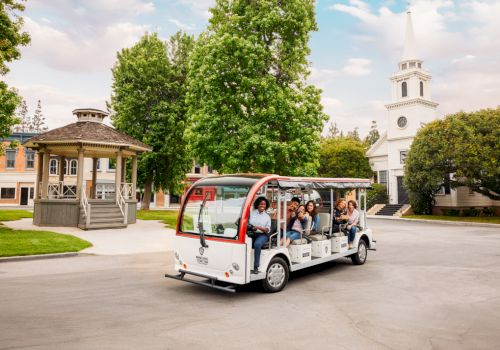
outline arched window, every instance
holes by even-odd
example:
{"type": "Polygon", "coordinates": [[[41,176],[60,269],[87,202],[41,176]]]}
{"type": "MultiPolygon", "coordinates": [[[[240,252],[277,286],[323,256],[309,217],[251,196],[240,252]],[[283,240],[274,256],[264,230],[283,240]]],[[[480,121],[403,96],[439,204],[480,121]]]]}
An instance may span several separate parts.
{"type": "Polygon", "coordinates": [[[422,81],[420,81],[420,96],[423,97],[424,95],[424,85],[422,81]]]}
{"type": "Polygon", "coordinates": [[[402,88],[402,97],[407,97],[407,83],[405,82],[403,82],[401,86],[402,88]]]}
{"type": "Polygon", "coordinates": [[[77,173],[77,160],[71,160],[70,165],[70,175],[76,175],[77,173]]]}
{"type": "Polygon", "coordinates": [[[56,159],[51,159],[49,165],[49,169],[50,175],[58,175],[58,160],[56,159]]]}

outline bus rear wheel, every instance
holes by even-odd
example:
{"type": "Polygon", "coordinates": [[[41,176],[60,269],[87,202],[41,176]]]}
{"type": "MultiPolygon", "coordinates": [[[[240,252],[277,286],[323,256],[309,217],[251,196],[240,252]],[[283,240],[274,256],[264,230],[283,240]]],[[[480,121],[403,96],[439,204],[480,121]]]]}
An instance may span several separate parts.
{"type": "Polygon", "coordinates": [[[289,269],[287,264],[282,258],[278,257],[274,257],[270,262],[267,269],[265,278],[263,281],[263,287],[266,292],[273,293],[281,291],[286,285],[289,277],[289,269]]]}
{"type": "Polygon", "coordinates": [[[356,265],[360,265],[364,264],[367,258],[367,245],[364,239],[360,239],[358,243],[358,250],[355,254],[351,255],[352,262],[356,265]]]}

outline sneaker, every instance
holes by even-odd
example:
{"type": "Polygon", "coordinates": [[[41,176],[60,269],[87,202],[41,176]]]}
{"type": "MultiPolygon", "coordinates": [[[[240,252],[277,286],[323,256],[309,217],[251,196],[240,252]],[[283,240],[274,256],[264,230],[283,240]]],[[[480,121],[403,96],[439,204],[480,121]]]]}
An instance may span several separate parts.
{"type": "Polygon", "coordinates": [[[254,268],[256,269],[251,270],[251,274],[258,274],[261,272],[257,269],[259,268],[254,268]]]}

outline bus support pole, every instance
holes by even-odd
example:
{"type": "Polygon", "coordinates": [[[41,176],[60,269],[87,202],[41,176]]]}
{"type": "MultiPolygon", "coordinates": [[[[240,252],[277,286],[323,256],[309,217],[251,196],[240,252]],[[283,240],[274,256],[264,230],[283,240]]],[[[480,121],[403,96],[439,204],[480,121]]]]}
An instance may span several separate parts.
{"type": "Polygon", "coordinates": [[[277,210],[277,227],[278,233],[277,248],[280,249],[281,247],[281,203],[281,191],[278,186],[277,210]]]}

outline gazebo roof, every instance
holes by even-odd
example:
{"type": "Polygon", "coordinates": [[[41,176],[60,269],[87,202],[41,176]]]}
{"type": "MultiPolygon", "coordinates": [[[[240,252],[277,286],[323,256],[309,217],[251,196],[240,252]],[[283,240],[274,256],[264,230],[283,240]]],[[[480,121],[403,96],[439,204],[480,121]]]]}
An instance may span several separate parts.
{"type": "Polygon", "coordinates": [[[151,147],[136,139],[102,123],[102,120],[107,113],[93,109],[78,109],[72,112],[78,116],[79,121],[62,127],[51,130],[28,139],[23,145],[26,147],[37,149],[42,145],[64,145],[81,143],[95,146],[113,146],[124,147],[137,152],[151,151],[151,147]],[[95,121],[89,116],[95,117],[95,121]]]}

